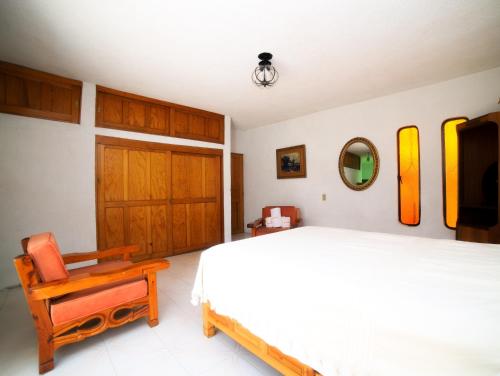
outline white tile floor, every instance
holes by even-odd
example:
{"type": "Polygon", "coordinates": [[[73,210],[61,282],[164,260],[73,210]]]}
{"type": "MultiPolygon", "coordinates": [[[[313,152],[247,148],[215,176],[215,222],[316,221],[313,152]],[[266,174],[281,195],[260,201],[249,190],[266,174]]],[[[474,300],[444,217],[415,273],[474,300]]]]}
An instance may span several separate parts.
{"type": "MultiPolygon", "coordinates": [[[[55,369],[48,375],[136,375],[140,374],[177,376],[194,375],[208,376],[213,375],[279,375],[275,371],[221,332],[209,339],[203,337],[200,308],[190,305],[190,293],[194,279],[200,252],[168,258],[172,263],[171,268],[158,273],[159,318],[160,323],[155,329],[148,326],[145,319],[111,330],[81,342],[63,347],[55,354],[55,369]]],[[[36,337],[32,321],[21,288],[0,291],[0,375],[37,375],[38,366],[36,337]]]]}

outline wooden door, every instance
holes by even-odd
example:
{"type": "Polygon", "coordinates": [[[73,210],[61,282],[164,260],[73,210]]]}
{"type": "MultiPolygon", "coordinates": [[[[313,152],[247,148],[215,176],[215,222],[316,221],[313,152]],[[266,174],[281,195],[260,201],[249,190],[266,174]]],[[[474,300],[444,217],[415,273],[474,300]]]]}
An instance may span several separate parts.
{"type": "Polygon", "coordinates": [[[221,155],[204,155],[188,153],[172,152],[171,160],[172,182],[172,242],[174,254],[184,253],[193,250],[207,247],[222,242],[221,193],[221,155]]]}
{"type": "Polygon", "coordinates": [[[243,167],[243,154],[231,153],[231,190],[232,234],[244,233],[244,212],[243,167]]]}
{"type": "Polygon", "coordinates": [[[141,259],[156,257],[164,257],[172,254],[170,235],[170,229],[171,223],[168,219],[170,215],[169,199],[170,195],[170,151],[151,151],[118,146],[98,145],[97,152],[98,246],[102,249],[123,245],[136,244],[140,246],[141,252],[134,258],[141,259]]]}

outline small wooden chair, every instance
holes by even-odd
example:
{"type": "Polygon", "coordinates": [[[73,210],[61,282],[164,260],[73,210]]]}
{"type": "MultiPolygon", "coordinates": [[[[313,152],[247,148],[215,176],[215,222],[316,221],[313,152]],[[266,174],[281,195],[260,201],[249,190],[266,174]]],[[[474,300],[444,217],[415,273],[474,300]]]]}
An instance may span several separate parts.
{"type": "Polygon", "coordinates": [[[296,227],[300,226],[302,220],[300,216],[300,209],[293,206],[267,206],[262,209],[262,217],[258,219],[251,223],[247,224],[247,228],[251,228],[252,237],[259,236],[271,233],[288,230],[296,227]],[[265,227],[265,218],[271,216],[271,208],[280,208],[282,216],[286,217],[290,217],[290,228],[278,227],[265,227]]]}
{"type": "Polygon", "coordinates": [[[61,346],[80,341],[88,337],[101,333],[109,328],[116,327],[146,316],[151,327],[158,324],[156,272],[170,266],[169,261],[160,259],[132,263],[129,257],[140,249],[136,246],[126,246],[95,252],[60,254],[58,245],[51,233],[42,233],[22,240],[24,254],[13,259],[29,307],[33,317],[38,336],[39,356],[39,373],[42,374],[54,368],[54,352],[61,346]],[[120,257],[120,259],[69,270],[64,265],[91,260],[106,259],[120,257]]]}

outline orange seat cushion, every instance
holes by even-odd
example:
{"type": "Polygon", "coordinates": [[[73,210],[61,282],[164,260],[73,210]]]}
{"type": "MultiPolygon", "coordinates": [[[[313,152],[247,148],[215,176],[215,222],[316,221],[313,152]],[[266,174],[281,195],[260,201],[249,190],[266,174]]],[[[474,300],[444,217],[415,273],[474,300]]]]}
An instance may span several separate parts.
{"type": "Polygon", "coordinates": [[[103,273],[110,272],[132,265],[132,261],[115,260],[117,261],[110,261],[104,262],[97,264],[71,269],[69,271],[69,275],[72,276],[85,273],[103,273]]]}
{"type": "Polygon", "coordinates": [[[52,302],[50,308],[51,319],[54,325],[60,325],[76,319],[80,319],[99,312],[105,309],[111,308],[146,296],[148,292],[147,280],[141,279],[139,280],[133,280],[125,283],[113,284],[68,294],[52,302]]]}
{"type": "Polygon", "coordinates": [[[43,282],[49,282],[61,279],[67,278],[69,274],[66,268],[55,239],[52,233],[48,232],[39,234],[30,237],[27,248],[28,253],[33,260],[37,271],[40,277],[43,282]]]}

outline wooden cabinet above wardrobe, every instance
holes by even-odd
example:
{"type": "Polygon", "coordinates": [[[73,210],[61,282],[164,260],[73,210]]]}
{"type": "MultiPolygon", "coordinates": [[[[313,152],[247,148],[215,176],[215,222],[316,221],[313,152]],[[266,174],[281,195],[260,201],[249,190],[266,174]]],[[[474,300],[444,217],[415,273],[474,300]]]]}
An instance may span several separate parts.
{"type": "Polygon", "coordinates": [[[80,107],[82,87],[82,82],[5,62],[0,61],[0,112],[30,117],[66,122],[75,123],[80,123],[80,107]]]}
{"type": "Polygon", "coordinates": [[[155,99],[144,97],[107,88],[97,85],[96,102],[96,126],[101,127],[148,133],[219,143],[224,144],[224,116],[219,114],[175,104],[155,99]]]}

